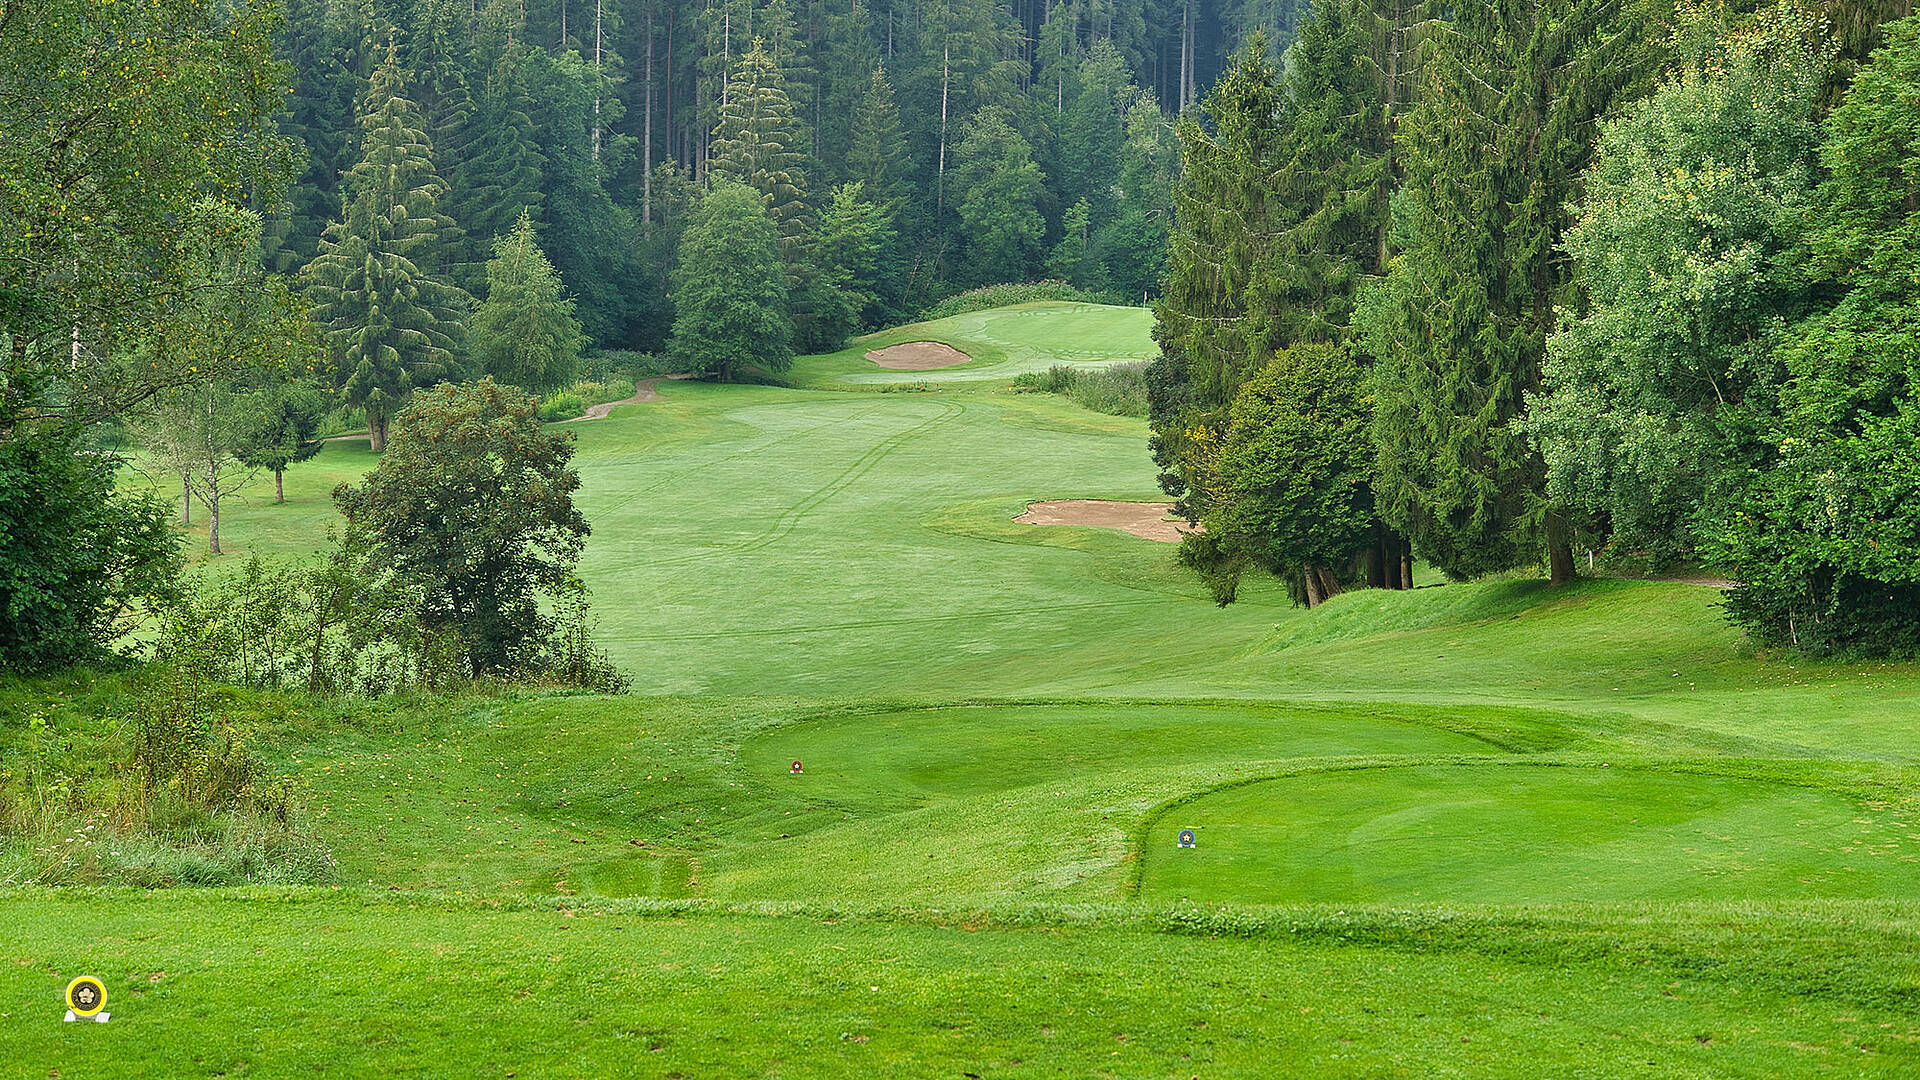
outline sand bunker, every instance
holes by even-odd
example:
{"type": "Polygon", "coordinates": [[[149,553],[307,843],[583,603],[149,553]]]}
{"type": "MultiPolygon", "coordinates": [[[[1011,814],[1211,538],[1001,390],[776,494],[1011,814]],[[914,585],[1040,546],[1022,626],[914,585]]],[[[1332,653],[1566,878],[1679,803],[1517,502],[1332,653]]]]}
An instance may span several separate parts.
{"type": "Polygon", "coordinates": [[[959,365],[970,361],[972,357],[943,343],[928,341],[919,341],[895,345],[865,353],[867,359],[886,369],[916,371],[932,370],[959,365]]]}
{"type": "Polygon", "coordinates": [[[1145,539],[1169,543],[1178,542],[1185,533],[1194,529],[1185,522],[1166,519],[1172,508],[1171,503],[1146,503],[1099,500],[1050,500],[1030,503],[1026,513],[1012,520],[1022,523],[1041,525],[1075,525],[1117,529],[1145,539]]]}

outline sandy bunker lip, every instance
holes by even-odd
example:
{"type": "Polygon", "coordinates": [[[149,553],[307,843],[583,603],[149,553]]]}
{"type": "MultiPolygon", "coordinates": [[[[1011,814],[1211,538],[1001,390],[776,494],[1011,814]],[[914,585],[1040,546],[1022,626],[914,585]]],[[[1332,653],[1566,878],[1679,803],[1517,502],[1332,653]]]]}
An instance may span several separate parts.
{"type": "Polygon", "coordinates": [[[917,371],[940,369],[970,362],[972,357],[946,344],[930,341],[919,341],[899,344],[867,352],[864,357],[885,369],[917,371]]]}
{"type": "Polygon", "coordinates": [[[1122,501],[1071,499],[1038,501],[1027,504],[1027,512],[1013,520],[1020,523],[1043,525],[1074,525],[1117,529],[1145,539],[1169,543],[1178,542],[1185,533],[1196,530],[1183,521],[1166,520],[1174,506],[1169,503],[1130,502],[1122,501]]]}

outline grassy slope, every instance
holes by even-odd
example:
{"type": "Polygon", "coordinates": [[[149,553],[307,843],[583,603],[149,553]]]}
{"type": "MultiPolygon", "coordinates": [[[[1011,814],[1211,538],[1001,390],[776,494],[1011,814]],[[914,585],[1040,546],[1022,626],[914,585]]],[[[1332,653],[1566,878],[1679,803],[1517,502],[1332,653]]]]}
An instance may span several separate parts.
{"type": "Polygon", "coordinates": [[[1102,366],[1109,363],[1147,361],[1158,353],[1148,337],[1153,317],[1148,309],[1062,302],[1034,302],[892,328],[859,338],[838,353],[799,359],[791,376],[798,384],[814,386],[858,385],[875,386],[930,383],[1009,382],[1014,376],[1060,364],[1102,366]],[[865,352],[895,344],[926,340],[946,343],[974,358],[966,364],[924,372],[883,370],[864,357],[865,352]]]}
{"type": "MultiPolygon", "coordinates": [[[[419,1057],[454,1050],[480,1074],[569,1075],[1269,1075],[1276,1061],[1302,1076],[1896,1075],[1920,1069],[1914,855],[1920,683],[1913,666],[1788,663],[1745,656],[1706,588],[1597,581],[1556,593],[1526,580],[1345,596],[1307,616],[1265,585],[1222,611],[1171,564],[1169,549],[1107,531],[1013,525],[1028,498],[1154,496],[1142,424],[982,387],[887,395],[670,384],[663,400],[577,427],[592,541],[586,566],[615,655],[638,677],[636,697],[514,699],[411,710],[327,711],[273,741],[278,763],[307,782],[348,889],[276,896],[14,894],[0,904],[28,933],[0,969],[0,1014],[32,1018],[10,1060],[108,1075],[198,1052],[204,1071],[430,1071],[419,1057]],[[111,1041],[61,1025],[47,1004],[77,967],[98,967],[124,995],[111,1041]],[[255,1027],[311,1032],[278,1049],[246,1036],[255,1027]],[[1181,825],[1200,829],[1199,849],[1170,846],[1181,825]],[[1271,909],[1213,906],[1264,902],[1343,905],[1271,909]],[[1472,905],[1550,900],[1526,912],[1472,905]],[[642,896],[694,898],[663,911],[642,896]]],[[[301,551],[324,534],[327,489],[369,464],[364,449],[339,443],[287,476],[291,507],[255,501],[228,514],[230,546],[301,551]]],[[[1024,314],[1035,352],[1090,333],[1024,314]]],[[[812,382],[854,369],[845,356],[801,362],[812,382]]],[[[862,346],[937,336],[920,326],[862,346]]]]}

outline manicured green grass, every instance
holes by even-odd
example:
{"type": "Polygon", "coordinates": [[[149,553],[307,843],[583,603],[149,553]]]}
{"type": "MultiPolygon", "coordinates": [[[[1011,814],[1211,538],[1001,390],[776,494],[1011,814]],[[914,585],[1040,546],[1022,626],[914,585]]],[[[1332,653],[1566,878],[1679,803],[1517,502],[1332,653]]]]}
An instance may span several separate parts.
{"type": "Polygon", "coordinates": [[[798,385],[854,385],[879,386],[930,383],[1011,382],[1014,376],[1059,364],[1097,366],[1154,359],[1158,351],[1149,338],[1153,314],[1145,308],[1048,301],[1010,306],[893,328],[859,338],[839,353],[799,359],[791,376],[798,385]],[[865,359],[864,353],[891,345],[926,340],[945,343],[974,358],[966,364],[929,371],[889,371],[865,359]]]}
{"type": "MultiPolygon", "coordinates": [[[[584,564],[607,648],[635,679],[631,696],[508,695],[441,702],[323,703],[291,697],[239,711],[264,758],[298,781],[344,890],[0,894],[0,915],[25,931],[0,972],[0,1031],[25,1075],[344,1072],[548,1076],[1915,1076],[1920,998],[1920,666],[1755,656],[1721,617],[1713,588],[1600,579],[1557,590],[1527,578],[1344,595],[1308,614],[1260,580],[1220,610],[1162,546],[1113,531],[1013,523],[1030,499],[1158,497],[1142,421],[1092,414],[1052,395],[1008,395],[997,381],[1032,366],[1149,354],[1142,311],[1035,304],[895,330],[795,368],[802,389],[662,383],[663,399],[578,425],[581,504],[594,528],[584,564]],[[881,378],[932,384],[932,393],[862,393],[864,349],[929,337],[977,356],[962,368],[881,378]],[[109,1028],[58,1025],[56,981],[92,965],[124,996],[109,1028]]],[[[287,476],[290,507],[254,494],[227,512],[228,545],[242,551],[315,551],[333,518],[327,492],[372,465],[364,447],[337,443],[287,476]]],[[[89,737],[113,696],[42,682],[0,687],[0,724],[22,724],[35,698],[67,692],[41,739],[89,737]]]]}
{"type": "Polygon", "coordinates": [[[1415,903],[1815,897],[1920,897],[1920,826],[1903,811],[1873,810],[1843,795],[1763,780],[1587,764],[1575,767],[1430,765],[1320,771],[1233,787],[1187,803],[1168,815],[1144,852],[1144,895],[1211,901],[1322,901],[1415,903]],[[1171,841],[1174,826],[1194,828],[1198,846],[1183,851],[1171,841]]]}
{"type": "Polygon", "coordinates": [[[1815,907],[1779,918],[1728,907],[1605,910],[1576,920],[1539,912],[1412,916],[1384,911],[1277,910],[1232,921],[1204,910],[1027,910],[1000,918],[959,910],[768,909],[769,914],[610,902],[539,905],[448,897],[243,893],[0,897],[0,914],[38,933],[8,943],[0,984],[9,1076],[295,1075],[540,1077],[1207,1076],[1479,1077],[1608,1076],[1662,1077],[1911,1076],[1920,1063],[1911,970],[1920,955],[1910,915],[1883,908],[1837,913],[1815,907]],[[70,976],[104,976],[112,1022],[63,1025],[57,997],[70,976]]]}

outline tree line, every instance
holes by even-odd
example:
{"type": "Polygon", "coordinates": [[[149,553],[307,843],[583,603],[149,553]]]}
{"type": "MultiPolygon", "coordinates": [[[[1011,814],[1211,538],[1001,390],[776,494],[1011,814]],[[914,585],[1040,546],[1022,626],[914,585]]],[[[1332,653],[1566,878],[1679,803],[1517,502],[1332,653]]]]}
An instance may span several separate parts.
{"type": "Polygon", "coordinates": [[[1154,453],[1166,488],[1205,529],[1181,553],[1227,603],[1247,570],[1279,572],[1308,604],[1358,584],[1408,586],[1415,556],[1457,580],[1544,563],[1555,583],[1574,577],[1576,549],[1648,571],[1705,563],[1733,573],[1727,609],[1764,644],[1878,652],[1920,651],[1920,396],[1913,370],[1920,174],[1913,103],[1920,94],[1920,26],[1902,2],[1744,5],[1668,1],[1488,0],[1444,7],[1387,0],[1318,0],[1279,63],[1261,42],[1245,48],[1201,108],[1178,123],[1183,163],[1170,268],[1155,326],[1166,355],[1149,372],[1154,453]]]}
{"type": "Polygon", "coordinates": [[[289,64],[293,90],[275,126],[294,149],[297,173],[284,208],[269,215],[264,256],[276,271],[293,274],[322,254],[363,169],[367,113],[396,97],[406,102],[407,152],[433,165],[432,254],[415,260],[420,273],[480,297],[490,244],[526,212],[577,308],[585,337],[600,348],[666,351],[678,316],[674,275],[682,234],[708,189],[724,180],[758,189],[779,231],[797,349],[833,348],[851,331],[900,320],[966,287],[1056,275],[1081,288],[1141,299],[1158,288],[1175,156],[1168,118],[1209,83],[1234,40],[1260,26],[1288,32],[1296,2],[1162,4],[1159,0],[931,0],[887,6],[735,0],[670,3],[492,0],[290,0],[275,52],[289,64]]]}

